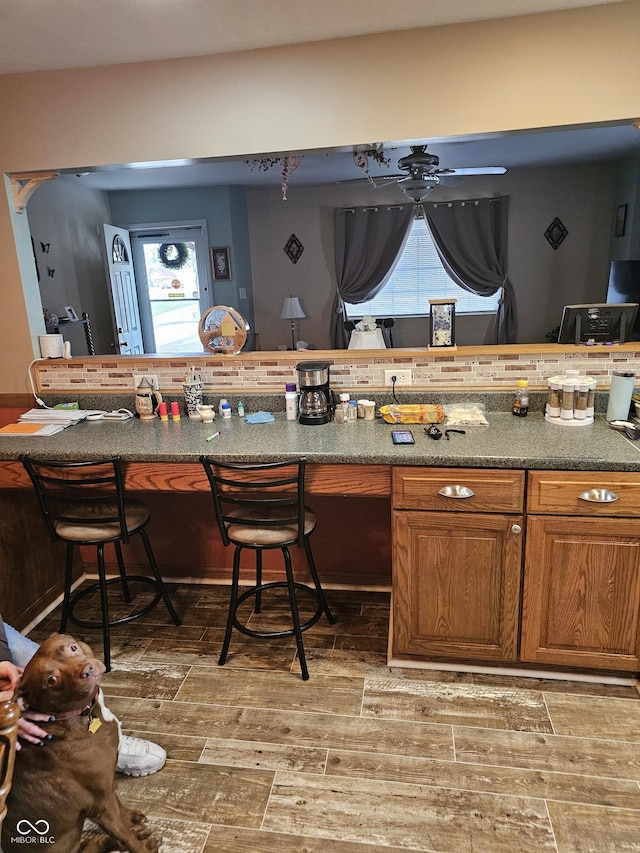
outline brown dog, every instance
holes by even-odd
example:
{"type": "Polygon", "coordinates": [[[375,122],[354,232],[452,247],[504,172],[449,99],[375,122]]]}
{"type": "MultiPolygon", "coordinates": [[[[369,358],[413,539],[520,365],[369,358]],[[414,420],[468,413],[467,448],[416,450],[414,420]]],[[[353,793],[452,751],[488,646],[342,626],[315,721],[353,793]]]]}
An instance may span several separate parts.
{"type": "Polygon", "coordinates": [[[2,849],[7,853],[24,850],[27,844],[46,845],[46,849],[60,853],[105,853],[116,849],[135,853],[157,853],[159,845],[146,826],[144,815],[128,810],[115,794],[115,774],[119,736],[119,723],[103,704],[99,683],[106,667],[94,657],[90,647],[68,635],[54,634],[45,641],[25,668],[17,693],[19,700],[29,709],[51,714],[55,721],[39,724],[53,736],[41,747],[25,742],[16,757],[12,786],[7,802],[7,811],[2,830],[2,849]],[[97,824],[106,834],[81,841],[83,826],[86,817],[97,824]]]}

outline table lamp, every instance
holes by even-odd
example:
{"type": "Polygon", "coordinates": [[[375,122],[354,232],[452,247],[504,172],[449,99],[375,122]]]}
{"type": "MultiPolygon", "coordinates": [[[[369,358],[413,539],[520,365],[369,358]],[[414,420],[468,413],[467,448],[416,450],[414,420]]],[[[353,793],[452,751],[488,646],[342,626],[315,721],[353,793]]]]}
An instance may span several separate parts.
{"type": "Polygon", "coordinates": [[[298,297],[288,296],[290,297],[284,299],[284,301],[280,317],[284,319],[290,319],[291,325],[292,349],[295,350],[295,334],[294,319],[303,318],[306,316],[300,304],[298,297]]]}

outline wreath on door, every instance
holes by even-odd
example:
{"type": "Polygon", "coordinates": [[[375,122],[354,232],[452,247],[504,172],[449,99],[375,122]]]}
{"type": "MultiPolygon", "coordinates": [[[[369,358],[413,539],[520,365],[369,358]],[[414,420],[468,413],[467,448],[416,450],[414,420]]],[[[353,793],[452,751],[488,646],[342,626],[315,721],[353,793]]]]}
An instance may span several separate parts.
{"type": "Polygon", "coordinates": [[[186,243],[164,243],[160,245],[158,252],[159,258],[164,266],[171,269],[180,269],[184,267],[189,257],[189,250],[186,243]]]}

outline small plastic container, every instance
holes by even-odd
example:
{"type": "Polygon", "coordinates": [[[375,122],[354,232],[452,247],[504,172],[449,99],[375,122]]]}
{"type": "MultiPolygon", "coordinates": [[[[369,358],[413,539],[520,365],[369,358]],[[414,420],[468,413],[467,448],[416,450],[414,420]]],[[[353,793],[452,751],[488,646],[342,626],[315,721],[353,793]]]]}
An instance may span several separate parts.
{"type": "Polygon", "coordinates": [[[223,419],[231,419],[231,405],[227,402],[221,403],[221,412],[223,419]]]}
{"type": "Polygon", "coordinates": [[[547,412],[548,417],[560,417],[561,409],[562,387],[561,377],[555,376],[548,379],[547,412]]]}
{"type": "Polygon", "coordinates": [[[528,415],[529,405],[528,379],[522,379],[517,381],[517,387],[512,410],[513,415],[520,417],[525,417],[528,415]]]}
{"type": "Polygon", "coordinates": [[[348,412],[350,397],[351,396],[347,393],[344,392],[339,394],[339,405],[342,409],[344,414],[343,422],[347,422],[349,417],[348,412]]]}
{"type": "Polygon", "coordinates": [[[245,410],[244,405],[242,401],[239,401],[238,404],[237,408],[238,416],[240,417],[244,417],[245,415],[245,410]]]}
{"type": "Polygon", "coordinates": [[[356,423],[358,416],[358,404],[356,400],[350,400],[348,404],[347,415],[347,421],[350,423],[356,423]]]}
{"type": "Polygon", "coordinates": [[[562,396],[560,418],[563,420],[574,420],[574,394],[575,388],[574,381],[565,379],[562,384],[562,396]]]}
{"type": "Polygon", "coordinates": [[[221,398],[220,402],[219,403],[219,413],[222,417],[223,413],[223,407],[225,404],[228,405],[228,400],[225,398],[221,398]]]}
{"type": "Polygon", "coordinates": [[[578,420],[585,420],[587,415],[590,381],[583,378],[578,380],[578,382],[575,388],[574,403],[574,418],[578,420]]]}
{"type": "Polygon", "coordinates": [[[286,419],[292,421],[297,419],[298,415],[298,395],[296,391],[296,383],[286,383],[285,390],[285,405],[286,419]]]}

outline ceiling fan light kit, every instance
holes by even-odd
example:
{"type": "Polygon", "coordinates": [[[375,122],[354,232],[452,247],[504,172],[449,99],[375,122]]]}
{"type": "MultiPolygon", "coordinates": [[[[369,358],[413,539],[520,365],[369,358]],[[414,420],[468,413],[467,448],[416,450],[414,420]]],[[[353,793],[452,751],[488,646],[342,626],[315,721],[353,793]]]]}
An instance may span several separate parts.
{"type": "Polygon", "coordinates": [[[487,175],[498,175],[506,173],[506,168],[499,166],[493,167],[439,168],[440,160],[438,156],[427,151],[427,145],[410,146],[411,153],[399,159],[397,164],[400,174],[374,176],[370,174],[368,161],[360,151],[354,153],[354,162],[365,171],[368,180],[376,189],[395,182],[406,197],[418,205],[438,186],[457,186],[460,182],[460,176],[487,175]]]}

